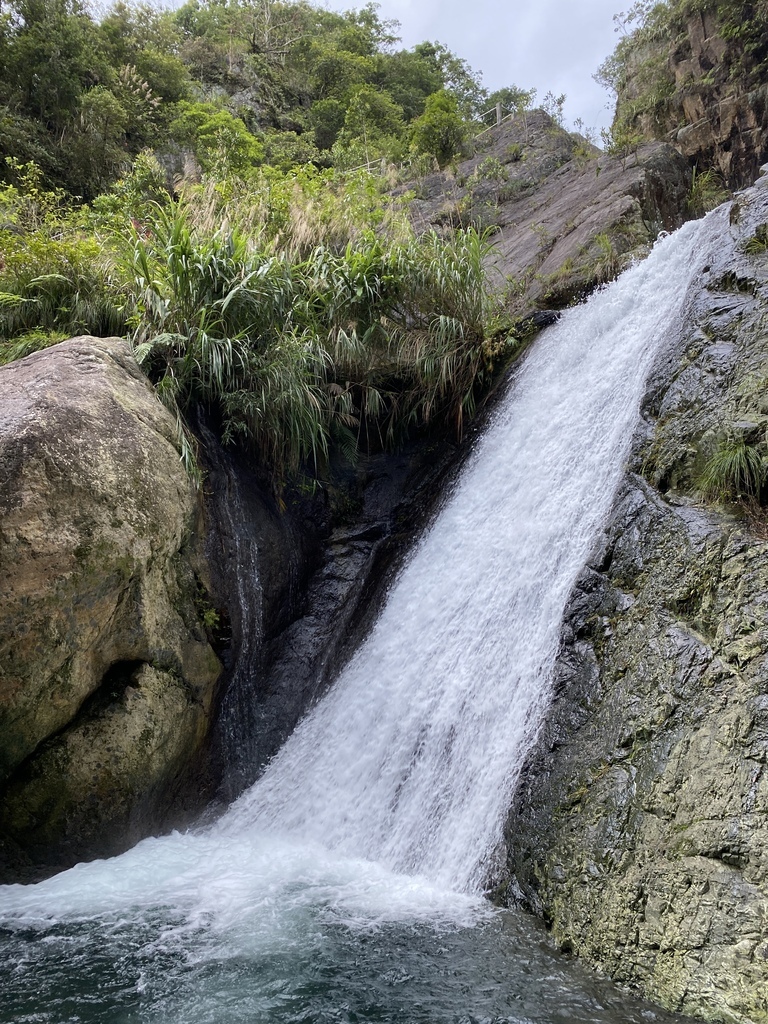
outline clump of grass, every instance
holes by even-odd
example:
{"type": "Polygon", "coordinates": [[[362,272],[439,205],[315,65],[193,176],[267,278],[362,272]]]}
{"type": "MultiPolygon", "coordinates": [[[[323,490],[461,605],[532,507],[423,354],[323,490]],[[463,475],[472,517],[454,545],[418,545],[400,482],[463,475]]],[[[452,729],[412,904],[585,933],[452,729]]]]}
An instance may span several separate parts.
{"type": "Polygon", "coordinates": [[[705,466],[701,479],[702,491],[712,499],[734,501],[744,499],[759,500],[768,475],[768,461],[757,445],[749,444],[743,437],[729,436],[721,442],[705,466]]]}
{"type": "Polygon", "coordinates": [[[730,197],[730,193],[725,185],[721,174],[712,167],[700,173],[694,166],[691,185],[686,202],[686,210],[690,217],[700,217],[714,209],[730,197]]]}
{"type": "Polygon", "coordinates": [[[601,283],[606,283],[616,278],[621,270],[621,262],[613,241],[607,233],[603,232],[596,235],[593,240],[597,253],[597,257],[594,266],[595,279],[601,283]]]}
{"type": "Polygon", "coordinates": [[[73,233],[67,237],[55,237],[44,227],[27,234],[3,233],[0,242],[3,252],[2,276],[0,282],[0,338],[8,340],[35,331],[62,332],[66,335],[91,334],[103,336],[124,334],[125,328],[122,296],[109,277],[109,266],[98,240],[73,233]]]}
{"type": "MultiPolygon", "coordinates": [[[[38,329],[26,332],[10,340],[0,340],[0,365],[4,365],[56,344],[64,340],[68,337],[67,333],[59,331],[50,332],[38,329]]],[[[4,296],[0,294],[0,304],[4,296]]]]}
{"type": "Polygon", "coordinates": [[[299,261],[255,248],[246,237],[225,227],[211,232],[194,226],[188,207],[158,208],[145,229],[130,233],[121,267],[133,300],[132,325],[136,356],[156,386],[160,397],[177,417],[184,458],[194,464],[194,444],[185,424],[188,409],[198,403],[216,406],[222,416],[225,440],[241,439],[273,470],[278,483],[305,468],[314,475],[323,471],[333,447],[354,459],[358,447],[393,446],[409,431],[441,419],[460,434],[491,369],[483,328],[488,310],[483,265],[490,244],[475,231],[458,231],[451,239],[431,234],[401,242],[386,242],[371,232],[339,253],[320,245],[299,261]]]}
{"type": "Polygon", "coordinates": [[[757,228],[753,235],[747,240],[744,246],[744,251],[749,255],[757,256],[764,255],[768,252],[768,224],[760,224],[757,228]]]}

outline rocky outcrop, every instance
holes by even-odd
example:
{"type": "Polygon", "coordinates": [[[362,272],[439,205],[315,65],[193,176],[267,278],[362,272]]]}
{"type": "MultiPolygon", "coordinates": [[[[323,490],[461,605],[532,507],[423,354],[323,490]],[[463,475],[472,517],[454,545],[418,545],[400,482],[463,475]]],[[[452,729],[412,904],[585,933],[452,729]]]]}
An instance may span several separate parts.
{"type": "Polygon", "coordinates": [[[633,256],[644,255],[661,230],[672,230],[684,222],[691,173],[684,160],[672,147],[655,141],[622,158],[606,155],[578,135],[569,134],[542,111],[533,111],[493,127],[475,142],[476,153],[453,171],[437,172],[415,183],[411,212],[417,228],[472,225],[493,231],[494,251],[489,260],[489,285],[504,297],[509,312],[523,316],[538,307],[560,308],[585,297],[593,288],[615,277],[633,256]]]}
{"type": "Polygon", "coordinates": [[[603,541],[572,595],[564,626],[553,707],[524,771],[507,830],[512,893],[547,920],[563,948],[667,1007],[720,1022],[768,1021],[768,613],[768,521],[765,510],[742,502],[714,504],[701,494],[702,473],[726,438],[738,438],[757,452],[764,452],[768,427],[768,253],[763,241],[768,221],[768,187],[738,196],[730,212],[733,248],[714,257],[691,304],[680,339],[658,365],[643,406],[644,424],[603,541]]]}
{"type": "Polygon", "coordinates": [[[68,865],[82,858],[117,853],[164,821],[205,738],[220,665],[209,643],[201,617],[206,611],[205,572],[191,542],[199,504],[178,456],[174,419],[158,401],[123,340],[82,337],[8,365],[0,373],[0,828],[12,876],[18,878],[22,859],[32,871],[68,865]]]}
{"type": "Polygon", "coordinates": [[[737,4],[709,1],[692,12],[688,6],[673,2],[665,15],[664,30],[650,35],[640,32],[633,47],[631,39],[625,41],[626,69],[619,82],[615,129],[624,130],[628,125],[647,139],[659,138],[673,145],[699,173],[714,169],[731,189],[753,184],[761,166],[768,158],[768,88],[764,80],[764,67],[768,54],[768,38],[765,33],[765,15],[750,5],[740,11],[737,4]]]}
{"type": "Polygon", "coordinates": [[[768,88],[761,79],[739,71],[735,66],[742,57],[733,41],[724,39],[721,27],[713,13],[692,14],[686,21],[685,35],[670,57],[669,66],[675,82],[665,126],[666,138],[698,169],[715,168],[732,189],[752,184],[757,178],[760,167],[768,157],[768,88]]]}

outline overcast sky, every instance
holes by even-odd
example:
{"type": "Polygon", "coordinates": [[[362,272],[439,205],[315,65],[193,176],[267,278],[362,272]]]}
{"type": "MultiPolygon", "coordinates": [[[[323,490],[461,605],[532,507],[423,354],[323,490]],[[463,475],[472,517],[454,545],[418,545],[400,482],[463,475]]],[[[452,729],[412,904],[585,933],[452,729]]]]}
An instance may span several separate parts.
{"type": "MultiPolygon", "coordinates": [[[[380,0],[380,16],[400,20],[403,46],[409,48],[423,40],[440,41],[482,74],[483,83],[490,91],[511,84],[524,88],[536,87],[540,99],[549,90],[567,95],[565,113],[568,123],[580,116],[587,126],[601,128],[612,120],[612,98],[591,77],[601,62],[615,47],[618,37],[614,31],[613,14],[630,6],[630,0],[498,0],[380,0]]],[[[336,11],[363,6],[353,0],[325,0],[327,6],[336,11]]]]}

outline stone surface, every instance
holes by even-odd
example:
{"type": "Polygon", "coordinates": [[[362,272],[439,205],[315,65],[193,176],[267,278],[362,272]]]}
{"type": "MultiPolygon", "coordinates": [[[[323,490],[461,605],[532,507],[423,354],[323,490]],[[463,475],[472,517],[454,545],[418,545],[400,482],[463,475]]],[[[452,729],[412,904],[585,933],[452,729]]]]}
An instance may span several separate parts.
{"type": "Polygon", "coordinates": [[[733,247],[717,255],[691,298],[682,335],[659,361],[649,385],[632,463],[600,545],[572,595],[564,626],[553,706],[524,772],[507,827],[511,894],[547,919],[563,948],[670,1008],[719,1022],[768,1022],[768,520],[764,509],[751,512],[741,504],[712,504],[701,493],[701,474],[719,439],[735,432],[756,444],[765,441],[768,424],[768,253],[754,241],[768,220],[768,196],[762,188],[738,196],[730,212],[733,247]]]}
{"type": "Polygon", "coordinates": [[[220,667],[198,615],[204,590],[189,541],[198,511],[198,502],[178,458],[173,417],[160,405],[123,340],[76,338],[6,366],[0,372],[0,825],[9,849],[21,847],[35,864],[58,867],[85,856],[117,852],[157,825],[167,810],[180,776],[200,749],[220,667]]]}
{"type": "Polygon", "coordinates": [[[496,250],[489,260],[489,284],[504,296],[512,311],[524,316],[533,307],[560,308],[584,297],[598,285],[613,278],[633,256],[645,254],[660,230],[673,230],[683,222],[691,174],[685,162],[673,148],[660,142],[649,143],[625,159],[609,157],[581,138],[562,129],[542,110],[497,125],[477,140],[475,155],[452,171],[432,174],[411,186],[415,192],[411,210],[417,228],[468,225],[491,229],[496,250]]]}
{"type": "Polygon", "coordinates": [[[214,733],[212,774],[219,779],[219,796],[230,801],[259,775],[307,710],[321,696],[366,631],[402,554],[408,549],[451,474],[470,447],[434,440],[412,444],[399,454],[362,458],[356,468],[336,469],[333,483],[319,487],[311,498],[293,491],[285,494],[282,512],[247,458],[235,452],[221,452],[210,436],[207,442],[210,533],[208,543],[209,562],[213,568],[213,592],[227,608],[232,624],[232,649],[226,656],[228,669],[214,733]]]}
{"type": "Polygon", "coordinates": [[[663,139],[675,147],[699,173],[713,168],[730,188],[753,184],[768,153],[768,89],[758,65],[765,57],[765,40],[760,51],[745,51],[736,35],[725,38],[713,3],[708,3],[709,10],[690,12],[682,21],[679,35],[671,39],[661,39],[640,49],[618,97],[617,113],[625,115],[640,95],[648,89],[648,59],[658,66],[656,93],[665,96],[651,110],[634,116],[632,124],[648,138],[663,139]]]}

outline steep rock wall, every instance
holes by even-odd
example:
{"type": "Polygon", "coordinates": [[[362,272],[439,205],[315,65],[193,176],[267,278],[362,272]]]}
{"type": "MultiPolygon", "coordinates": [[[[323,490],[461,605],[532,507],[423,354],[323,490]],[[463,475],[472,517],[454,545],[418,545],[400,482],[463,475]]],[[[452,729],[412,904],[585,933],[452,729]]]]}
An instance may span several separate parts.
{"type": "Polygon", "coordinates": [[[625,157],[610,156],[560,126],[543,111],[538,110],[506,120],[477,139],[475,154],[452,171],[437,172],[407,186],[416,194],[410,207],[416,228],[472,225],[493,231],[495,247],[488,263],[490,287],[502,295],[510,312],[523,316],[536,308],[559,309],[585,297],[592,289],[613,278],[632,257],[644,255],[661,230],[672,231],[683,223],[692,173],[679,153],[663,142],[651,142],[625,157]]]}
{"type": "Polygon", "coordinates": [[[768,155],[768,87],[765,82],[765,65],[768,58],[768,38],[765,34],[765,16],[757,5],[745,5],[742,17],[738,18],[737,4],[720,5],[716,0],[706,0],[697,10],[672,0],[664,31],[648,39],[641,33],[631,47],[618,90],[615,126],[629,125],[647,139],[660,139],[674,146],[699,173],[714,169],[731,189],[753,184],[768,155]],[[730,7],[727,18],[719,6],[730,7]]]}
{"type": "Polygon", "coordinates": [[[716,255],[690,305],[681,337],[661,361],[649,386],[633,458],[602,542],[574,592],[566,615],[553,707],[525,769],[506,831],[513,894],[548,920],[562,947],[669,1008],[723,1022],[768,1021],[768,682],[768,522],[765,511],[705,501],[700,488],[702,471],[723,438],[736,435],[755,446],[765,443],[768,426],[768,255],[761,241],[768,218],[768,189],[765,184],[738,197],[730,210],[732,249],[716,255]]]}

